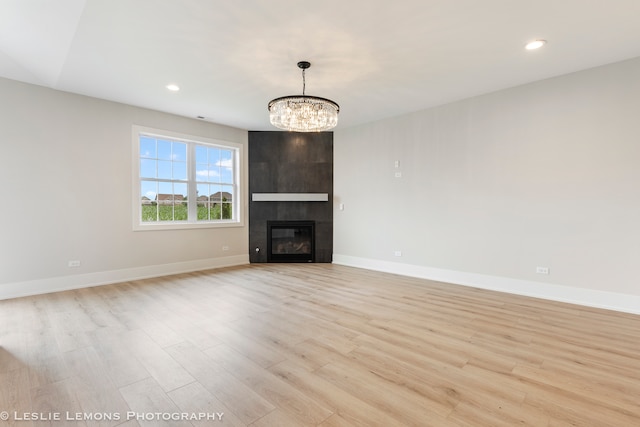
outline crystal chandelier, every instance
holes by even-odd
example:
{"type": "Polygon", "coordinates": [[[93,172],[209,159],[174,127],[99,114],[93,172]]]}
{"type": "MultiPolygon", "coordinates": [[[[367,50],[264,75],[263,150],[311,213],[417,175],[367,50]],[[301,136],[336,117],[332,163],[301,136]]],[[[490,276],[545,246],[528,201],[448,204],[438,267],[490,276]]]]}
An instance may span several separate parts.
{"type": "Polygon", "coordinates": [[[276,127],[284,130],[302,132],[316,132],[329,130],[336,126],[338,121],[339,105],[331,100],[319,97],[305,95],[306,84],[305,77],[305,70],[309,68],[311,64],[306,61],[301,61],[296,65],[302,70],[303,84],[303,95],[293,95],[277,98],[269,102],[268,107],[270,114],[270,122],[276,127]]]}

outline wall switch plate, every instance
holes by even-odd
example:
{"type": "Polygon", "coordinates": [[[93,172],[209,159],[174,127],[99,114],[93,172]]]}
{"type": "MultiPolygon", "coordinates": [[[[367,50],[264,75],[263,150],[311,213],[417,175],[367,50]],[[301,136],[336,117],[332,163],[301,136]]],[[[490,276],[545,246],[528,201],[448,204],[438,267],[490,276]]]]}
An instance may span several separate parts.
{"type": "Polygon", "coordinates": [[[79,260],[70,260],[72,261],[68,261],[68,267],[73,268],[80,267],[81,263],[79,260]]]}
{"type": "Polygon", "coordinates": [[[402,256],[402,252],[398,250],[394,251],[394,256],[399,257],[400,257],[402,256]]]}
{"type": "Polygon", "coordinates": [[[402,173],[400,172],[395,172],[395,178],[400,178],[402,177],[402,173]]]}
{"type": "Polygon", "coordinates": [[[222,249],[223,251],[227,251],[229,250],[229,246],[223,246],[222,249]]]}

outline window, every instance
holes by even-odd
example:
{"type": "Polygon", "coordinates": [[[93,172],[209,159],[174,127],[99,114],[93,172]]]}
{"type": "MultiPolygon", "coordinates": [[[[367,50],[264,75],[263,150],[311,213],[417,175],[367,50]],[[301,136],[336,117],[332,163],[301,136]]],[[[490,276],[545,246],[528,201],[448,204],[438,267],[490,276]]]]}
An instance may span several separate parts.
{"type": "Polygon", "coordinates": [[[139,230],[229,226],[241,225],[241,210],[239,182],[242,148],[240,144],[194,137],[134,126],[134,229],[139,230]]]}

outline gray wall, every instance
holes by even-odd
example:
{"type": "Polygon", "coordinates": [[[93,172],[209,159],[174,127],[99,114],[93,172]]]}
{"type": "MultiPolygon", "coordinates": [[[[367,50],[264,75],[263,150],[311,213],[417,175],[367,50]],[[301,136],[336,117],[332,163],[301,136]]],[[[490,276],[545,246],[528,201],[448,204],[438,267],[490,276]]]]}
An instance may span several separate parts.
{"type": "MultiPolygon", "coordinates": [[[[0,298],[171,273],[247,262],[248,226],[211,229],[133,232],[132,225],[132,128],[134,124],[186,134],[246,144],[247,131],[130,106],[57,91],[0,78],[0,181],[2,185],[0,276],[0,298]],[[68,260],[81,260],[80,268],[68,268],[68,260]]],[[[246,150],[245,146],[244,179],[246,183],[246,150]]],[[[246,200],[246,184],[242,191],[246,200]]]]}
{"type": "Polygon", "coordinates": [[[254,193],[328,193],[329,202],[249,202],[249,240],[250,262],[267,262],[267,220],[315,220],[316,241],[315,246],[316,262],[331,262],[333,247],[333,132],[314,133],[276,132],[253,132],[249,133],[249,198],[254,193]],[[259,253],[254,250],[260,248],[259,253]]]}
{"type": "Polygon", "coordinates": [[[640,312],[640,298],[640,285],[640,83],[640,58],[567,75],[357,127],[335,131],[335,205],[344,204],[344,211],[335,210],[334,262],[425,276],[522,293],[597,304],[597,299],[619,295],[611,305],[633,301],[626,309],[640,312]],[[538,266],[549,267],[549,276],[535,273],[538,266]]]}

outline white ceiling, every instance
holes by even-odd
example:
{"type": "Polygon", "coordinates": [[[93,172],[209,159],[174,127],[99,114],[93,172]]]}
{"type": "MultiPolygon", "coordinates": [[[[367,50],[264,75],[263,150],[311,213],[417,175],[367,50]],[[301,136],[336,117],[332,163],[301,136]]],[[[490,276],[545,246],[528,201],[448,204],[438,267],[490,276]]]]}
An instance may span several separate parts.
{"type": "Polygon", "coordinates": [[[338,129],[390,117],[521,84],[640,56],[640,0],[322,0],[13,0],[0,1],[0,77],[191,117],[204,116],[206,120],[250,130],[276,130],[268,122],[267,102],[275,97],[302,93],[302,76],[295,63],[305,59],[313,64],[306,74],[306,93],[332,99],[342,106],[338,129]],[[537,51],[524,51],[524,43],[536,38],[548,39],[547,46],[537,51]],[[171,82],[182,88],[175,94],[164,87],[171,82]]]}

